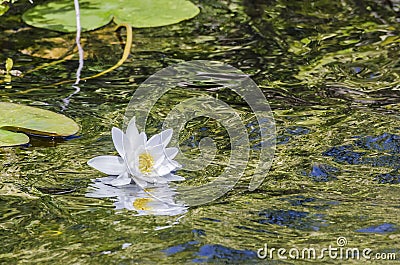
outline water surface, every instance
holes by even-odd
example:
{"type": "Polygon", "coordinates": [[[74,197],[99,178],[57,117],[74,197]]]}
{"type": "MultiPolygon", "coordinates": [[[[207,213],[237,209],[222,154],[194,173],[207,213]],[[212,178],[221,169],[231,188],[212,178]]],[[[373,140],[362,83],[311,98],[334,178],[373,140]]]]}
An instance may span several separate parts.
{"type": "MultiPolygon", "coordinates": [[[[400,162],[399,31],[399,1],[278,1],[195,1],[202,13],[194,19],[175,25],[151,29],[134,29],[134,42],[130,57],[124,65],[107,75],[80,84],[81,91],[71,98],[67,106],[63,100],[75,91],[69,84],[51,85],[75,77],[77,58],[40,69],[13,80],[11,84],[0,83],[0,100],[35,106],[62,113],[76,120],[82,127],[77,137],[60,141],[33,137],[27,146],[0,149],[0,208],[1,262],[5,264],[21,263],[46,264],[186,264],[194,263],[237,264],[255,264],[267,262],[257,258],[256,251],[267,243],[271,248],[293,248],[337,246],[337,237],[346,237],[349,247],[370,248],[375,252],[392,252],[400,259],[400,200],[400,162]],[[277,149],[274,162],[261,187],[251,192],[247,190],[250,172],[225,196],[209,204],[191,208],[176,215],[137,215],[140,211],[115,208],[115,198],[97,198],[84,196],[97,184],[93,180],[105,176],[87,166],[86,161],[96,155],[116,154],[110,136],[112,126],[122,127],[124,111],[135,90],[146,78],[165,67],[181,62],[198,59],[220,61],[231,65],[250,75],[262,90],[273,110],[277,132],[277,149]]],[[[22,23],[19,15],[29,5],[18,2],[2,20],[0,27],[1,63],[9,56],[14,59],[14,68],[25,72],[45,63],[53,62],[58,55],[56,48],[68,47],[64,40],[73,42],[74,36],[28,27],[22,23]],[[32,56],[34,50],[46,54],[49,59],[32,56]]],[[[191,122],[180,136],[182,150],[195,155],[200,137],[211,136],[220,143],[217,159],[214,164],[200,173],[179,172],[194,184],[204,183],[223,167],[224,156],[228,154],[226,132],[216,121],[199,118],[191,122]]],[[[162,116],[183,98],[205,93],[223,100],[241,112],[243,120],[248,121],[252,147],[257,150],[258,126],[250,126],[254,118],[247,105],[231,91],[211,89],[206,87],[181,87],[167,93],[152,112],[155,118],[148,124],[149,134],[157,133],[162,116]]],[[[87,76],[100,72],[118,61],[123,49],[120,40],[124,35],[111,34],[112,25],[99,31],[84,34],[87,57],[82,75],[87,76]]],[[[325,259],[329,263],[343,264],[341,260],[325,259]]],[[[360,263],[353,258],[345,263],[360,263]]],[[[318,264],[321,260],[307,260],[318,264]]],[[[297,261],[285,260],[290,264],[297,261]]]]}

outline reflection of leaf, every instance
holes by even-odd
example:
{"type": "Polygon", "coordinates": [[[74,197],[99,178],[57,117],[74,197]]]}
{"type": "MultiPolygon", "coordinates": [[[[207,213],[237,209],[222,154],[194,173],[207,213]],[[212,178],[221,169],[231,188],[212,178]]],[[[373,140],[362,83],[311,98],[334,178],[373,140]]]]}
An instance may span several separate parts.
{"type": "MultiPolygon", "coordinates": [[[[76,39],[75,41],[76,36],[72,34],[68,34],[61,37],[55,37],[35,39],[32,45],[21,50],[21,53],[32,56],[49,59],[54,59],[58,60],[63,58],[70,59],[75,55],[77,56],[76,39]]],[[[89,59],[90,60],[96,59],[99,55],[108,54],[118,54],[122,53],[121,43],[114,31],[114,27],[106,27],[89,34],[90,33],[83,34],[81,37],[81,44],[85,50],[84,55],[85,60],[89,59]]]]}
{"type": "MultiPolygon", "coordinates": [[[[128,0],[114,1],[92,0],[90,1],[82,1],[80,9],[82,29],[85,31],[92,30],[103,26],[109,23],[114,18],[117,23],[128,23],[134,27],[142,28],[147,27],[155,27],[168,25],[192,18],[199,13],[199,9],[189,1],[185,0],[128,0]]],[[[55,2],[51,2],[34,7],[23,14],[23,18],[26,23],[33,26],[63,32],[74,32],[76,29],[76,25],[74,5],[73,1],[66,0],[55,2]]]]}
{"type": "Polygon", "coordinates": [[[79,126],[71,119],[63,115],[46,110],[12,103],[0,102],[0,146],[8,146],[24,144],[29,142],[29,138],[24,134],[5,131],[7,130],[28,132],[39,135],[61,137],[69,136],[78,132],[79,126]]]}
{"type": "Polygon", "coordinates": [[[46,38],[41,38],[34,41],[33,45],[22,50],[21,49],[21,53],[32,56],[37,57],[49,59],[59,59],[67,57],[71,57],[71,53],[76,51],[74,50],[75,41],[72,37],[68,38],[70,36],[65,36],[65,38],[58,37],[46,38]]]}

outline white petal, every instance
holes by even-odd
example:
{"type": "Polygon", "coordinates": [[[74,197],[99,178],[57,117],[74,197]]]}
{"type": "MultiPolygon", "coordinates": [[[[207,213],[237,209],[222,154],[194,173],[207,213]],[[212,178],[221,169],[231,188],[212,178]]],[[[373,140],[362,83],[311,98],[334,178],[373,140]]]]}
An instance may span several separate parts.
{"type": "Polygon", "coordinates": [[[168,167],[170,170],[171,171],[177,170],[181,168],[182,167],[179,163],[174,160],[164,160],[164,163],[161,165],[168,167]]]}
{"type": "Polygon", "coordinates": [[[128,173],[129,172],[125,172],[121,174],[116,178],[108,183],[109,184],[111,184],[113,186],[121,186],[130,184],[132,179],[130,177],[128,173]]]}
{"type": "MultiPolygon", "coordinates": [[[[160,159],[164,160],[166,158],[163,145],[155,145],[157,146],[152,146],[147,148],[148,153],[150,154],[156,163],[155,163],[156,165],[158,160],[159,161],[160,159]]],[[[160,163],[162,162],[161,160],[160,163]]]]}
{"type": "Polygon", "coordinates": [[[112,137],[115,148],[118,152],[121,157],[125,157],[125,155],[123,143],[123,133],[119,128],[113,127],[111,133],[112,131],[112,137]]]}
{"type": "Polygon", "coordinates": [[[164,163],[165,163],[166,156],[165,158],[165,156],[161,156],[156,159],[155,160],[154,165],[153,163],[153,168],[157,168],[163,164],[164,163]]]}
{"type": "Polygon", "coordinates": [[[154,183],[154,185],[160,184],[164,184],[168,183],[168,180],[163,177],[162,177],[156,176],[158,177],[153,177],[152,179],[152,183],[154,183]]]}
{"type": "Polygon", "coordinates": [[[165,149],[165,153],[168,157],[168,158],[172,160],[173,159],[175,158],[179,151],[179,149],[175,147],[170,147],[172,148],[167,148],[165,149]]]}
{"type": "Polygon", "coordinates": [[[167,146],[170,141],[172,137],[173,131],[172,129],[168,129],[164,131],[151,137],[148,141],[147,143],[147,147],[155,146],[158,145],[163,144],[161,145],[167,146]]]}
{"type": "Polygon", "coordinates": [[[145,181],[139,178],[134,177],[133,179],[136,184],[143,189],[147,187],[148,186],[148,182],[145,181]]]}
{"type": "Polygon", "coordinates": [[[186,179],[182,177],[177,175],[172,174],[168,174],[168,175],[162,177],[165,178],[169,181],[182,181],[186,179]]]}
{"type": "Polygon", "coordinates": [[[99,156],[89,160],[87,163],[90,166],[106,174],[111,175],[118,175],[124,172],[125,170],[125,165],[124,161],[121,157],[115,156],[99,156]]]}
{"type": "Polygon", "coordinates": [[[126,162],[129,173],[133,176],[137,176],[138,174],[142,174],[139,169],[139,155],[144,152],[145,152],[144,146],[140,146],[136,151],[133,151],[128,154],[127,153],[127,158],[126,162]]]}
{"type": "Polygon", "coordinates": [[[171,139],[173,134],[173,130],[172,129],[168,129],[162,132],[161,133],[161,141],[164,146],[167,146],[171,139]]]}
{"type": "Polygon", "coordinates": [[[161,138],[160,134],[156,134],[154,135],[148,140],[146,144],[148,148],[149,147],[150,147],[161,144],[161,138]]]}
{"type": "Polygon", "coordinates": [[[145,146],[144,144],[146,140],[146,136],[145,133],[140,133],[137,138],[136,136],[135,142],[131,142],[126,136],[124,139],[124,143],[126,158],[127,161],[129,161],[128,165],[130,165],[139,155],[145,151],[145,146]]]}
{"type": "Polygon", "coordinates": [[[182,181],[186,179],[184,178],[176,175],[170,174],[166,174],[168,175],[153,177],[151,181],[154,185],[161,184],[165,184],[172,181],[182,181]]]}
{"type": "Polygon", "coordinates": [[[131,141],[127,136],[125,133],[125,136],[123,138],[123,145],[125,158],[127,158],[129,160],[132,155],[132,149],[133,151],[132,147],[133,145],[131,141]]]}
{"type": "Polygon", "coordinates": [[[154,168],[150,175],[150,176],[154,177],[155,176],[163,176],[171,172],[171,169],[167,166],[163,165],[159,165],[161,166],[154,168]]]}
{"type": "Polygon", "coordinates": [[[136,126],[136,120],[134,116],[130,121],[127,128],[126,133],[127,137],[130,139],[135,139],[139,134],[138,130],[136,126]]]}
{"type": "Polygon", "coordinates": [[[136,198],[134,197],[123,195],[117,197],[117,200],[114,204],[116,208],[114,209],[122,209],[135,210],[134,206],[133,208],[133,203],[136,198]]]}
{"type": "Polygon", "coordinates": [[[147,139],[147,137],[145,133],[143,132],[141,133],[136,137],[132,143],[132,151],[136,151],[140,146],[142,146],[144,147],[146,143],[147,139]]]}

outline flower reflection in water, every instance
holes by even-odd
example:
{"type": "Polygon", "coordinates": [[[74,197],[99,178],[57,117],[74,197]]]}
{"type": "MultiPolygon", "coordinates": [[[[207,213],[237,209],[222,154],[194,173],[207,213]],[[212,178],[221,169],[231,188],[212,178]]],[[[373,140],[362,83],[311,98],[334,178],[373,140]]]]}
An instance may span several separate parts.
{"type": "Polygon", "coordinates": [[[133,210],[137,212],[137,215],[168,215],[173,216],[186,213],[187,211],[187,207],[177,204],[174,200],[174,195],[177,193],[167,185],[156,187],[149,187],[144,190],[140,187],[134,184],[130,184],[117,187],[106,184],[113,180],[116,176],[107,177],[96,179],[89,185],[89,189],[85,197],[98,198],[113,198],[116,210],[123,209],[133,210]],[[148,192],[151,192],[151,196],[148,192]]]}

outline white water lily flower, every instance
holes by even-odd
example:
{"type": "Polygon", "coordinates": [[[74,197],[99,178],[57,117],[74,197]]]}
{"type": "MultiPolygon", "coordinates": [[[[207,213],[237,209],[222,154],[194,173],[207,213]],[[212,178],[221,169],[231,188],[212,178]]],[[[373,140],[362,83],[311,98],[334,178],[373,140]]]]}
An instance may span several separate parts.
{"type": "Polygon", "coordinates": [[[126,133],[115,127],[112,128],[112,138],[115,147],[120,156],[98,156],[88,161],[88,165],[106,174],[119,176],[108,183],[114,186],[120,186],[130,184],[132,179],[141,187],[145,187],[149,184],[164,184],[170,181],[181,181],[185,178],[170,173],[180,168],[180,164],[173,160],[178,153],[178,149],[174,147],[166,148],[172,137],[172,129],[169,129],[153,136],[148,140],[144,132],[139,133],[135,121],[134,117],[129,124],[126,133]]]}

